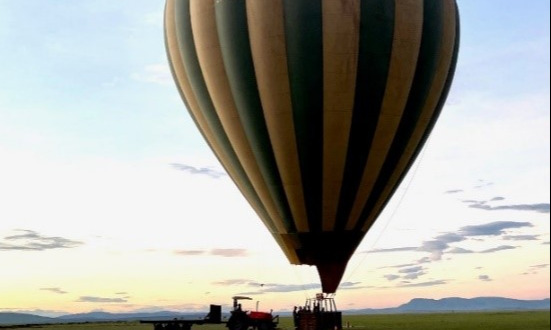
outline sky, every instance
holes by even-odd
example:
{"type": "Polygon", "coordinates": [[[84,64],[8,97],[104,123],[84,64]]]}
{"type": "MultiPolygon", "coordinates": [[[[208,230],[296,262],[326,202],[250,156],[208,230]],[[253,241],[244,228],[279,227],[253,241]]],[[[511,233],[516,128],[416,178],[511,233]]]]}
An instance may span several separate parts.
{"type": "MultiPolygon", "coordinates": [[[[207,312],[209,304],[222,304],[227,311],[233,295],[249,294],[261,309],[289,310],[320,290],[318,275],[312,266],[292,266],[217,161],[190,119],[170,75],[165,52],[162,27],[163,0],[18,1],[0,0],[0,311],[54,315],[101,310],[111,312],[170,310],[207,312]]],[[[454,83],[438,122],[421,155],[386,208],[351,259],[335,299],[340,309],[395,307],[415,298],[499,296],[520,299],[542,299],[550,296],[550,36],[549,1],[457,0],[461,18],[461,46],[454,83]]]]}

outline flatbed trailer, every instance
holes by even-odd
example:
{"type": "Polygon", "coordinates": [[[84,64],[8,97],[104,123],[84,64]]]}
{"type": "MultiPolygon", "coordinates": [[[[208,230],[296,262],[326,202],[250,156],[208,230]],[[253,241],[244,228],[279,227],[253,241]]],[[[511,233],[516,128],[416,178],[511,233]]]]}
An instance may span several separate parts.
{"type": "Polygon", "coordinates": [[[210,305],[210,311],[205,318],[199,319],[177,319],[177,318],[169,320],[140,320],[140,323],[148,324],[152,324],[154,326],[154,330],[173,330],[177,329],[190,330],[194,324],[198,325],[209,324],[226,324],[226,321],[222,321],[221,306],[219,305],[210,305]]]}
{"type": "Polygon", "coordinates": [[[279,322],[279,316],[273,316],[271,312],[251,311],[242,310],[239,300],[252,300],[251,298],[242,296],[233,296],[233,309],[228,320],[222,320],[221,305],[210,305],[210,311],[205,318],[199,319],[184,319],[144,320],[140,320],[140,323],[152,324],[155,330],[173,330],[177,329],[190,330],[194,324],[200,325],[207,324],[224,324],[230,330],[247,330],[251,329],[258,330],[275,330],[279,322]]]}
{"type": "Polygon", "coordinates": [[[179,329],[190,330],[193,324],[201,325],[204,324],[226,324],[226,322],[207,322],[204,320],[196,319],[198,320],[190,320],[175,319],[171,320],[141,320],[140,323],[152,324],[154,326],[154,330],[167,329],[165,330],[179,329]]]}

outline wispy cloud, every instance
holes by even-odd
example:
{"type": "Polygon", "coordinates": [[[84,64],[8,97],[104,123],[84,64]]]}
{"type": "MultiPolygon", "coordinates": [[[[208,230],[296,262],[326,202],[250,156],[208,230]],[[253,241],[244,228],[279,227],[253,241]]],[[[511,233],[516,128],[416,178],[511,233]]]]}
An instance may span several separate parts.
{"type": "Polygon", "coordinates": [[[478,179],[478,184],[477,184],[473,187],[476,189],[478,189],[486,187],[491,186],[495,183],[487,181],[480,179],[479,181],[478,179]]]}
{"type": "Polygon", "coordinates": [[[276,284],[268,286],[267,286],[261,290],[260,291],[264,293],[271,292],[292,292],[308,290],[320,290],[321,288],[322,287],[318,284],[314,283],[311,283],[307,284],[276,284]]]}
{"type": "Polygon", "coordinates": [[[492,281],[492,279],[487,275],[479,275],[478,278],[479,280],[489,282],[487,281],[492,281]]]}
{"type": "Polygon", "coordinates": [[[548,262],[547,264],[542,264],[534,265],[530,266],[530,268],[537,269],[544,269],[549,267],[549,266],[548,262]]]}
{"type": "Polygon", "coordinates": [[[127,299],[121,298],[98,297],[96,296],[82,296],[77,300],[75,301],[79,302],[83,302],[100,303],[124,303],[128,301],[127,299]]]}
{"type": "MultiPolygon", "coordinates": [[[[308,290],[321,290],[321,286],[317,283],[295,284],[267,283],[259,283],[259,282],[247,279],[228,279],[214,282],[212,283],[215,285],[246,288],[247,290],[238,293],[242,295],[252,295],[268,293],[293,292],[308,290]]],[[[364,288],[361,284],[361,282],[342,282],[339,286],[339,290],[350,290],[364,288]]]]}
{"type": "Polygon", "coordinates": [[[453,189],[451,190],[446,191],[443,193],[448,194],[454,194],[459,193],[464,191],[461,189],[453,189]]]}
{"type": "Polygon", "coordinates": [[[377,253],[396,252],[414,251],[418,251],[418,247],[399,247],[395,248],[391,248],[379,249],[373,249],[365,252],[370,253],[377,253]]]}
{"type": "MultiPolygon", "coordinates": [[[[246,287],[253,290],[240,292],[240,294],[259,294],[271,292],[289,292],[302,291],[312,289],[321,289],[320,285],[316,283],[302,284],[290,284],[268,283],[260,283],[252,280],[244,279],[226,279],[228,280],[217,281],[212,284],[216,285],[237,287],[236,286],[246,287]]],[[[341,283],[341,287],[345,287],[350,288],[357,284],[357,282],[345,282],[341,283]]]]}
{"type": "Polygon", "coordinates": [[[18,250],[19,251],[41,251],[54,249],[73,248],[77,247],[83,244],[83,242],[73,240],[61,237],[53,236],[44,236],[32,230],[16,230],[21,233],[19,234],[7,236],[0,240],[0,251],[18,250]]]}
{"type": "Polygon", "coordinates": [[[55,287],[50,287],[52,288],[40,288],[40,290],[47,291],[49,291],[53,293],[60,294],[66,294],[67,292],[59,288],[55,287]]]}
{"type": "Polygon", "coordinates": [[[421,266],[416,266],[414,267],[404,268],[399,270],[398,272],[401,273],[417,273],[423,270],[423,267],[421,266]]]}
{"type": "Polygon", "coordinates": [[[178,255],[188,256],[192,256],[203,255],[207,252],[203,250],[177,250],[173,252],[178,255]]]}
{"type": "Polygon", "coordinates": [[[532,223],[526,222],[502,221],[497,221],[485,224],[469,226],[465,226],[460,229],[460,234],[463,236],[497,236],[505,234],[507,229],[513,229],[527,227],[533,227],[532,223]]]}
{"type": "Polygon", "coordinates": [[[406,280],[414,280],[426,274],[426,269],[422,266],[417,265],[411,266],[402,267],[402,268],[398,270],[396,274],[385,274],[383,277],[387,279],[389,281],[394,281],[401,278],[401,279],[406,280]]]}
{"type": "Polygon", "coordinates": [[[215,248],[217,249],[205,250],[175,250],[174,253],[175,254],[183,256],[202,256],[206,255],[222,257],[244,257],[248,255],[248,251],[245,249],[223,248],[215,248]]]}
{"type": "Polygon", "coordinates": [[[547,269],[549,266],[549,264],[540,264],[536,265],[533,265],[528,268],[528,270],[521,274],[524,275],[528,275],[537,274],[541,271],[547,269]]]}
{"type": "Polygon", "coordinates": [[[214,249],[210,251],[210,254],[215,256],[230,257],[243,257],[248,255],[247,250],[245,249],[214,249]]]}
{"type": "Polygon", "coordinates": [[[387,274],[382,277],[386,278],[389,281],[393,281],[400,278],[400,276],[395,274],[387,274]]]}
{"type": "Polygon", "coordinates": [[[531,241],[538,240],[539,235],[504,235],[503,238],[504,240],[521,241],[531,241]]]}
{"type": "Polygon", "coordinates": [[[455,247],[447,251],[446,252],[446,253],[457,254],[465,254],[474,253],[474,251],[458,247],[455,247]]]}
{"type": "Polygon", "coordinates": [[[506,250],[515,249],[515,246],[508,245],[504,245],[480,251],[474,251],[451,245],[454,243],[459,243],[471,238],[486,236],[503,236],[511,238],[523,239],[531,238],[533,235],[507,235],[508,230],[530,227],[534,226],[528,222],[500,221],[478,225],[466,226],[462,227],[456,232],[443,233],[430,240],[423,241],[419,247],[404,247],[381,249],[374,249],[366,252],[369,253],[383,253],[394,252],[413,251],[426,252],[430,253],[430,257],[426,257],[418,260],[417,264],[427,263],[433,261],[441,260],[444,253],[460,254],[475,253],[491,253],[506,250]]]}
{"type": "MultiPolygon", "coordinates": [[[[505,205],[494,206],[488,205],[488,201],[464,200],[463,203],[470,204],[469,207],[472,208],[480,209],[489,211],[506,210],[529,211],[541,213],[550,213],[550,203],[521,204],[517,204],[505,205]]],[[[502,197],[495,197],[489,201],[500,201],[505,199],[502,197]]]]}
{"type": "Polygon", "coordinates": [[[200,168],[184,164],[178,163],[172,163],[171,166],[176,169],[179,170],[193,174],[201,175],[205,175],[214,178],[219,178],[228,175],[224,172],[223,172],[211,169],[212,168],[200,167],[200,168]]]}
{"type": "Polygon", "coordinates": [[[483,250],[478,252],[479,253],[492,253],[500,251],[515,249],[518,247],[514,246],[506,245],[502,245],[497,247],[483,250]]]}
{"type": "Polygon", "coordinates": [[[446,280],[432,280],[434,281],[429,281],[417,283],[405,283],[398,286],[402,287],[427,287],[440,285],[444,285],[448,283],[448,281],[446,280]]]}
{"type": "Polygon", "coordinates": [[[245,285],[250,286],[248,285],[252,285],[253,281],[246,279],[227,279],[229,280],[225,280],[213,282],[213,284],[217,285],[226,286],[245,285]]]}
{"type": "Polygon", "coordinates": [[[397,268],[399,268],[415,266],[418,264],[416,263],[410,263],[406,264],[402,264],[390,266],[379,267],[379,269],[397,268]]]}

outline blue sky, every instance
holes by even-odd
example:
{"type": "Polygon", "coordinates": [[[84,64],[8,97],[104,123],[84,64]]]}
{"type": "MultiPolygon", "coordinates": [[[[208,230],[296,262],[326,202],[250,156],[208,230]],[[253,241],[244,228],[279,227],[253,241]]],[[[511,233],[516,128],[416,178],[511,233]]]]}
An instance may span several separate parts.
{"type": "MultiPolygon", "coordinates": [[[[266,308],[288,309],[319,289],[317,276],[311,267],[290,266],[270,236],[218,164],[190,119],[172,81],[167,64],[162,29],[163,1],[140,0],[98,1],[0,0],[0,225],[0,311],[41,311],[46,314],[94,310],[123,311],[161,308],[206,310],[209,303],[229,303],[232,294],[248,293],[258,297],[266,308]]],[[[341,308],[391,307],[415,297],[441,298],[448,296],[505,296],[524,299],[549,298],[549,131],[549,11],[549,1],[458,0],[461,17],[461,45],[456,77],[446,105],[423,154],[351,261],[337,297],[341,308]]]]}

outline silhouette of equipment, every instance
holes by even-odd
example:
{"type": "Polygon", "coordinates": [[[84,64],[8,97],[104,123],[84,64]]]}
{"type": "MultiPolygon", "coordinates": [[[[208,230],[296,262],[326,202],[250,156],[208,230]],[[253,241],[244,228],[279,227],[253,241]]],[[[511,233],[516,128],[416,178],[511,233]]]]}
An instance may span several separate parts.
{"type": "Polygon", "coordinates": [[[210,305],[210,312],[204,318],[198,319],[182,319],[160,320],[141,320],[140,323],[153,324],[155,330],[170,330],[177,329],[190,330],[193,325],[214,324],[225,324],[229,330],[245,330],[249,329],[262,330],[272,330],[276,329],[279,322],[279,315],[273,316],[271,312],[251,311],[242,310],[242,305],[238,302],[241,300],[252,300],[251,298],[243,296],[233,296],[233,310],[230,311],[230,316],[227,321],[223,320],[221,306],[219,305],[210,305]]]}

